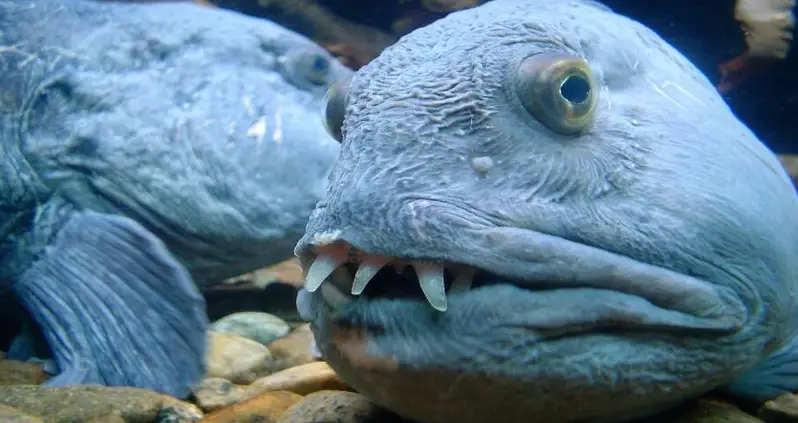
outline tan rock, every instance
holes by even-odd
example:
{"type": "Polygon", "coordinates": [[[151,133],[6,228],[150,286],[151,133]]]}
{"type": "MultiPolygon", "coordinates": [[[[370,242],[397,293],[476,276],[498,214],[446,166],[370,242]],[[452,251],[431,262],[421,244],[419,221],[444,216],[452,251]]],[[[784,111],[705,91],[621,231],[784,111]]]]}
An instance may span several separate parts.
{"type": "Polygon", "coordinates": [[[275,265],[255,272],[253,281],[256,286],[263,287],[273,281],[277,281],[299,287],[303,286],[304,280],[303,273],[300,265],[298,259],[290,259],[275,265]]]}
{"type": "Polygon", "coordinates": [[[701,399],[696,402],[683,413],[679,415],[674,419],[669,419],[669,423],[762,423],[761,420],[744,412],[734,405],[710,399],[701,399]]]}
{"type": "Polygon", "coordinates": [[[243,274],[226,280],[223,283],[230,284],[238,284],[244,282],[248,282],[259,288],[263,288],[272,283],[279,282],[288,284],[297,287],[301,287],[304,282],[303,272],[299,263],[298,259],[290,259],[267,268],[263,268],[250,273],[243,274]]]}
{"type": "Polygon", "coordinates": [[[760,418],[766,422],[771,423],[798,423],[798,396],[794,394],[784,394],[773,400],[767,401],[760,409],[758,413],[760,418]]]}
{"type": "Polygon", "coordinates": [[[391,418],[391,414],[375,405],[363,396],[357,393],[340,391],[320,391],[309,395],[289,409],[279,418],[278,423],[314,423],[325,422],[348,423],[382,423],[391,418]]]}
{"type": "Polygon", "coordinates": [[[265,375],[270,373],[273,365],[272,357],[267,347],[255,341],[231,334],[208,331],[208,350],[206,356],[206,376],[223,378],[238,384],[248,384],[265,375]]]}
{"type": "Polygon", "coordinates": [[[49,388],[33,385],[0,386],[0,404],[12,407],[33,415],[39,416],[48,423],[89,422],[118,413],[126,423],[153,423],[163,408],[174,407],[198,418],[202,416],[201,411],[195,406],[164,395],[138,388],[94,386],[76,386],[61,388],[49,388]]]}
{"type": "Polygon", "coordinates": [[[202,422],[205,423],[248,423],[252,422],[267,423],[276,423],[282,414],[289,408],[296,403],[302,400],[302,396],[292,392],[284,391],[273,391],[254,397],[230,407],[219,410],[207,416],[202,422]]]}
{"type": "Polygon", "coordinates": [[[271,353],[274,360],[274,371],[302,365],[317,361],[313,356],[312,352],[312,348],[314,341],[313,333],[311,332],[309,324],[305,323],[294,329],[291,333],[284,337],[268,344],[268,348],[271,353]]]}
{"type": "Polygon", "coordinates": [[[36,416],[31,415],[15,408],[3,405],[0,405],[0,422],[9,423],[43,423],[43,420],[36,416]]]}
{"type": "Polygon", "coordinates": [[[193,394],[196,402],[202,410],[208,412],[232,405],[247,399],[249,396],[246,391],[246,387],[237,385],[223,378],[206,378],[199,383],[193,390],[193,394]]]}
{"type": "Polygon", "coordinates": [[[100,416],[95,418],[86,423],[126,423],[126,422],[120,411],[114,411],[110,413],[102,416],[100,416]]]}
{"type": "Polygon", "coordinates": [[[273,391],[289,391],[302,395],[306,395],[315,392],[325,390],[339,390],[344,391],[352,389],[342,381],[326,362],[314,362],[290,368],[289,368],[262,378],[257,380],[247,387],[247,393],[251,396],[261,395],[266,392],[273,391]]]}
{"type": "Polygon", "coordinates": [[[0,386],[13,385],[37,385],[46,381],[49,377],[44,371],[42,365],[13,360],[0,360],[0,386]]]}

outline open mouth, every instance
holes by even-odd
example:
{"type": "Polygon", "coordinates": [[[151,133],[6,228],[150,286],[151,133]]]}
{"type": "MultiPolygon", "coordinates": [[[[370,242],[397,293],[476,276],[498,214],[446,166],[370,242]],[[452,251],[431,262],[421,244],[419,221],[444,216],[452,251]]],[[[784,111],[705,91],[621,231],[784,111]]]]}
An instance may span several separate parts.
{"type": "MultiPolygon", "coordinates": [[[[744,307],[728,289],[717,289],[710,284],[682,274],[615,254],[561,239],[549,244],[548,249],[554,268],[520,279],[459,262],[398,258],[367,253],[340,239],[332,243],[314,247],[315,257],[303,259],[306,272],[305,290],[311,293],[319,291],[325,301],[335,312],[357,299],[365,299],[370,306],[380,307],[378,302],[371,304],[370,299],[406,299],[408,313],[423,301],[439,312],[452,313],[451,303],[459,302],[466,306],[457,308],[457,313],[469,312],[472,317],[478,313],[493,316],[502,315],[506,321],[513,321],[526,327],[553,329],[569,326],[634,327],[659,328],[665,330],[731,331],[739,327],[745,316],[744,307]],[[557,248],[569,251],[557,256],[557,248]],[[574,257],[588,257],[592,259],[577,261],[574,257]],[[485,301],[485,295],[490,295],[491,300],[485,301]]],[[[481,256],[474,256],[474,264],[479,265],[481,256]]]]}
{"type": "Polygon", "coordinates": [[[435,309],[442,312],[448,309],[447,293],[451,294],[468,291],[474,287],[486,284],[498,277],[467,265],[434,261],[410,260],[363,253],[345,242],[318,248],[316,257],[307,271],[305,289],[312,293],[319,289],[327,302],[336,309],[347,303],[355,296],[370,298],[395,298],[424,299],[435,309]]]}

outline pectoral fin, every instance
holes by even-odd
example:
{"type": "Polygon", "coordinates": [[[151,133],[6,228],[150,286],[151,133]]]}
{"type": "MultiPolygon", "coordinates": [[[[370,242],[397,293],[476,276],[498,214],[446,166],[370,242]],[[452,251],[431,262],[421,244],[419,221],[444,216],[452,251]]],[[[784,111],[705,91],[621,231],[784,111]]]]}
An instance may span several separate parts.
{"type": "Polygon", "coordinates": [[[205,332],[208,325],[204,301],[184,267],[176,261],[159,239],[136,222],[128,218],[91,212],[82,212],[72,216],[60,230],[41,256],[16,285],[15,290],[21,301],[43,332],[59,370],[59,374],[48,381],[48,385],[96,384],[142,387],[184,398],[204,373],[205,332]]]}

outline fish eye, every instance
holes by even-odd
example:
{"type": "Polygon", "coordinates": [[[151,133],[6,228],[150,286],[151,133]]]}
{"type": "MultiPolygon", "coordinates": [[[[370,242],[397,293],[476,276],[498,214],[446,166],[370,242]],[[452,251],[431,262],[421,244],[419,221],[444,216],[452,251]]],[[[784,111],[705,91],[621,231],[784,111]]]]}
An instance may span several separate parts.
{"type": "Polygon", "coordinates": [[[327,79],[330,71],[330,63],[327,57],[319,53],[308,53],[303,55],[300,61],[301,68],[304,73],[307,80],[314,84],[321,85],[327,83],[327,79]]]}
{"type": "Polygon", "coordinates": [[[351,77],[345,80],[336,82],[330,86],[325,95],[322,103],[323,107],[323,113],[322,117],[325,128],[330,135],[338,141],[341,142],[343,138],[342,133],[342,128],[343,124],[347,99],[351,77]]]}
{"type": "Polygon", "coordinates": [[[568,135],[580,133],[589,127],[594,118],[598,94],[596,80],[587,62],[579,57],[562,53],[542,53],[525,58],[519,65],[516,76],[516,87],[517,93],[525,109],[535,118],[545,126],[555,132],[568,135]]]}

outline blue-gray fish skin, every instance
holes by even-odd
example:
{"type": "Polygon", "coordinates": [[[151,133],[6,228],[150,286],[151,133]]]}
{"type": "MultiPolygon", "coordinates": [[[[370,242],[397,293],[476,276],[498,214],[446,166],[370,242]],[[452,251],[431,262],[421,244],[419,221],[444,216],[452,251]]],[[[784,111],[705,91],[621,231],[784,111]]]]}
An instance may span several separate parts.
{"type": "MultiPolygon", "coordinates": [[[[323,194],[329,170],[339,151],[339,144],[327,134],[318,113],[328,84],[352,73],[314,42],[275,24],[227,11],[190,4],[127,4],[80,1],[33,0],[0,2],[0,226],[0,289],[11,289],[41,329],[54,357],[57,376],[47,383],[54,386],[84,383],[137,386],[184,397],[203,372],[207,316],[197,285],[205,285],[290,258],[313,207],[323,194]]],[[[23,336],[12,346],[11,357],[22,359],[40,355],[23,336]]]]}
{"type": "Polygon", "coordinates": [[[309,275],[296,304],[313,329],[320,352],[345,381],[377,403],[419,422],[611,422],[652,414],[719,387],[758,400],[798,388],[795,329],[798,241],[798,197],[777,159],[731,111],[704,75],[653,31],[594,2],[550,0],[495,0],[477,8],[456,12],[408,35],[330,92],[326,110],[327,125],[343,144],[325,196],[311,216],[305,235],[295,249],[309,275]]]}

